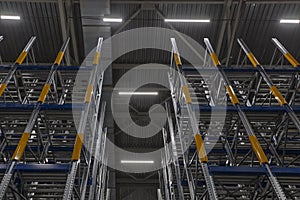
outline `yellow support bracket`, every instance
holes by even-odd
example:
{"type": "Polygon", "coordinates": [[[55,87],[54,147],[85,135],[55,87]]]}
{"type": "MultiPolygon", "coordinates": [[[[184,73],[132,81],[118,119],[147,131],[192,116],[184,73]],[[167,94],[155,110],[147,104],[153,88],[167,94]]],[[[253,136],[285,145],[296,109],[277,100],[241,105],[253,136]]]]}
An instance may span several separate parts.
{"type": "Polygon", "coordinates": [[[287,53],[284,55],[286,59],[290,62],[290,64],[294,67],[300,66],[300,63],[289,53],[287,53]]]}
{"type": "Polygon", "coordinates": [[[0,86],[0,95],[1,97],[4,92],[7,86],[7,84],[6,83],[2,83],[0,86]]]}
{"type": "Polygon", "coordinates": [[[93,85],[89,84],[91,85],[88,85],[87,90],[85,96],[85,103],[89,103],[91,101],[93,89],[93,85]]]}
{"type": "Polygon", "coordinates": [[[226,89],[233,105],[238,104],[240,103],[234,91],[231,86],[226,86],[226,89]]]}
{"type": "Polygon", "coordinates": [[[26,147],[28,140],[30,136],[30,133],[26,132],[24,132],[21,137],[17,146],[12,157],[12,160],[16,160],[19,161],[21,159],[26,147]]]}
{"type": "Polygon", "coordinates": [[[174,53],[174,57],[175,63],[177,67],[181,65],[182,65],[181,60],[178,54],[179,53],[174,53]]]}
{"type": "Polygon", "coordinates": [[[100,52],[96,52],[94,57],[93,62],[94,65],[98,65],[100,56],[100,52]]]}
{"type": "Polygon", "coordinates": [[[54,64],[60,65],[61,62],[63,58],[64,54],[64,52],[60,51],[57,56],[55,60],[54,64]]]}
{"type": "Polygon", "coordinates": [[[189,90],[187,85],[183,85],[185,86],[182,86],[182,90],[184,94],[185,98],[187,104],[191,104],[192,102],[192,101],[189,90]]]}
{"type": "Polygon", "coordinates": [[[271,85],[270,90],[275,98],[278,102],[280,105],[281,106],[285,105],[283,104],[287,104],[287,103],[285,99],[279,91],[276,86],[272,86],[271,85]]]}
{"type": "Polygon", "coordinates": [[[249,138],[253,150],[260,163],[260,164],[267,163],[268,163],[268,160],[261,146],[258,141],[257,137],[254,135],[250,135],[249,138]]]}
{"type": "Polygon", "coordinates": [[[216,54],[217,53],[211,53],[210,56],[214,65],[217,66],[221,65],[221,64],[216,54]]]}
{"type": "Polygon", "coordinates": [[[207,154],[205,149],[203,140],[201,135],[200,134],[196,134],[194,137],[195,143],[196,143],[196,147],[199,159],[200,159],[201,163],[207,163],[208,161],[208,159],[207,154]]]}
{"type": "Polygon", "coordinates": [[[23,51],[19,56],[16,61],[17,64],[22,64],[26,57],[28,53],[28,52],[23,51]]]}
{"type": "Polygon", "coordinates": [[[78,133],[76,137],[76,138],[73,151],[72,156],[72,161],[78,161],[80,158],[81,151],[83,143],[83,138],[84,134],[82,133],[78,133]]]}
{"type": "Polygon", "coordinates": [[[44,103],[45,100],[47,96],[50,89],[50,84],[45,84],[40,95],[38,99],[38,101],[44,103]]]}
{"type": "Polygon", "coordinates": [[[258,67],[256,66],[260,65],[256,58],[254,57],[253,52],[252,54],[251,52],[247,54],[247,56],[254,67],[258,67]]]}

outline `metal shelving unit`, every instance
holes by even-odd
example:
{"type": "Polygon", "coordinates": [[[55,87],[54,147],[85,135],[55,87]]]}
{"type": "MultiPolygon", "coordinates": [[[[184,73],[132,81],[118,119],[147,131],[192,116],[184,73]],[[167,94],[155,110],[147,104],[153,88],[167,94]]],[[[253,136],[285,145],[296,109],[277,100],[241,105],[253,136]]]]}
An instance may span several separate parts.
{"type": "MultiPolygon", "coordinates": [[[[287,51],[283,51],[278,47],[291,64],[295,68],[289,68],[284,65],[273,67],[258,67],[258,62],[252,53],[248,50],[247,55],[252,64],[256,63],[255,68],[250,68],[245,59],[238,58],[243,61],[238,67],[228,68],[221,65],[207,38],[205,41],[211,61],[206,61],[203,66],[196,68],[181,66],[177,68],[182,77],[186,81],[183,85],[179,78],[175,79],[175,75],[170,73],[170,79],[171,93],[173,101],[172,105],[167,105],[168,115],[168,124],[165,128],[166,132],[170,135],[169,139],[164,141],[171,148],[165,148],[164,162],[167,164],[161,180],[169,184],[161,184],[160,192],[164,199],[295,199],[300,198],[299,188],[300,184],[296,177],[300,171],[299,151],[300,147],[299,143],[300,139],[298,125],[300,114],[298,108],[300,104],[299,95],[298,62],[287,51]],[[224,126],[221,130],[215,129],[218,139],[212,147],[213,138],[208,134],[207,130],[211,122],[211,110],[227,111],[224,126]],[[201,158],[204,154],[199,153],[199,144],[188,137],[193,131],[191,123],[195,123],[202,136],[203,146],[212,150],[207,153],[208,172],[201,167],[201,158]],[[211,83],[204,80],[215,80],[216,88],[223,87],[227,90],[224,94],[214,94],[207,90],[211,83]],[[197,121],[192,120],[189,109],[202,112],[197,121]],[[219,104],[227,99],[226,107],[219,104]],[[197,70],[208,73],[199,74],[197,70]],[[188,91],[181,86],[187,85],[188,91]],[[207,180],[207,173],[211,178],[207,180]],[[208,186],[214,184],[213,189],[208,186]]],[[[176,50],[171,65],[181,60],[176,50]]]]}
{"type": "MultiPolygon", "coordinates": [[[[93,65],[85,67],[69,66],[59,66],[63,59],[63,55],[67,47],[68,40],[64,44],[52,66],[26,65],[21,65],[27,54],[24,57],[26,47],[22,52],[18,60],[22,57],[22,62],[16,62],[13,66],[0,66],[0,80],[2,91],[0,99],[0,119],[1,123],[0,136],[0,159],[2,163],[0,167],[1,185],[1,199],[93,199],[97,197],[109,198],[109,193],[106,189],[107,185],[108,170],[105,164],[106,156],[105,150],[106,138],[106,130],[103,126],[105,109],[105,102],[101,102],[101,98],[103,79],[103,72],[96,71],[99,62],[102,38],[99,38],[97,49],[93,61],[93,65]],[[79,69],[81,74],[90,78],[87,86],[73,90],[76,86],[76,76],[79,69]],[[74,116],[74,112],[85,116],[80,118],[79,122],[85,126],[77,126],[74,116]],[[84,133],[85,137],[79,137],[77,133],[84,133]],[[72,99],[72,95],[76,95],[79,99],[72,99]],[[72,167],[76,162],[76,170],[72,167]]],[[[31,39],[27,46],[32,44],[35,39],[31,39]]]]}

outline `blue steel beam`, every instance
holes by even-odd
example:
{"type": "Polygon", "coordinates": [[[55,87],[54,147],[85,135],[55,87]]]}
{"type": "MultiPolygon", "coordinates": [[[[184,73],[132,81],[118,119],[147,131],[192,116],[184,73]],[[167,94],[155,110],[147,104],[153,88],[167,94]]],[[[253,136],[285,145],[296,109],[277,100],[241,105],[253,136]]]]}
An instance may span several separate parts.
{"type": "MultiPolygon", "coordinates": [[[[245,106],[241,106],[241,109],[245,112],[284,112],[286,111],[283,107],[279,106],[253,106],[249,107],[245,106]]],[[[66,104],[61,105],[55,104],[45,104],[41,105],[41,110],[64,110],[81,109],[83,108],[83,104],[74,104],[68,103],[66,104]]],[[[0,110],[4,109],[7,110],[32,110],[35,106],[35,104],[25,104],[5,103],[0,103],[0,110]]],[[[214,107],[214,111],[219,111],[217,110],[224,111],[225,108],[227,112],[237,112],[237,109],[233,106],[229,105],[225,107],[223,106],[216,106],[214,107]]],[[[212,108],[211,106],[201,105],[192,105],[192,109],[207,112],[211,112],[212,108]]],[[[293,108],[295,112],[300,112],[300,106],[294,106],[293,108]]]]}
{"type": "MultiPolygon", "coordinates": [[[[227,72],[255,72],[259,71],[255,68],[251,67],[223,67],[224,71],[227,72]]],[[[16,68],[19,70],[50,70],[51,66],[43,65],[21,65],[16,68]]],[[[58,70],[74,71],[81,70],[90,70],[93,68],[89,66],[60,66],[59,65],[58,70]]],[[[300,70],[300,68],[271,68],[267,69],[264,69],[268,72],[296,72],[300,70]]],[[[212,68],[202,67],[197,68],[187,66],[183,66],[182,69],[185,71],[194,71],[196,72],[197,70],[204,71],[208,71],[212,70],[216,71],[217,70],[216,68],[212,68]]],[[[0,71],[5,71],[10,69],[10,66],[0,66],[0,71]]]]}
{"type": "MultiPolygon", "coordinates": [[[[70,164],[66,163],[68,164],[28,164],[20,163],[16,165],[14,169],[15,170],[23,172],[30,172],[34,173],[34,172],[53,173],[64,173],[68,172],[70,168],[70,164]]],[[[8,164],[0,164],[0,172],[2,172],[2,173],[6,171],[8,164]]]]}
{"type": "MultiPolygon", "coordinates": [[[[30,70],[37,71],[42,70],[49,71],[51,68],[51,66],[43,65],[19,65],[18,67],[17,65],[17,70],[30,70]]],[[[93,67],[85,66],[59,66],[57,70],[64,71],[78,71],[79,69],[82,70],[91,70],[92,68],[93,67]]],[[[10,69],[12,67],[8,66],[0,66],[0,71],[6,71],[10,69]]]]}
{"type": "MultiPolygon", "coordinates": [[[[66,104],[59,105],[57,104],[44,104],[40,106],[41,110],[66,110],[79,109],[83,109],[83,104],[74,104],[68,103],[66,104]]],[[[36,105],[34,104],[25,104],[7,103],[0,103],[0,111],[1,109],[10,110],[33,110],[36,105]]]]}

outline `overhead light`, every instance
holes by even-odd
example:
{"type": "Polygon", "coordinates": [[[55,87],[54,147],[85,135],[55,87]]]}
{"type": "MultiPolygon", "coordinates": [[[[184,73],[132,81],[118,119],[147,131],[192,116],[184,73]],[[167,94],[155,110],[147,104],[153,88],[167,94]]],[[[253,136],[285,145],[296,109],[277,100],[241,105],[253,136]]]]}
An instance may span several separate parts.
{"type": "Polygon", "coordinates": [[[122,22],[122,18],[103,18],[103,22],[122,22]]]}
{"type": "Polygon", "coordinates": [[[163,21],[168,22],[196,22],[200,23],[198,22],[203,23],[208,23],[211,21],[208,19],[166,19],[163,21]]]}
{"type": "Polygon", "coordinates": [[[158,95],[158,92],[119,92],[119,95],[158,95]]]}
{"type": "Polygon", "coordinates": [[[1,15],[0,18],[3,19],[16,20],[20,20],[20,16],[15,16],[5,15],[1,15]]]}
{"type": "Polygon", "coordinates": [[[126,164],[152,164],[155,162],[152,160],[121,160],[121,163],[126,164]]]}
{"type": "Polygon", "coordinates": [[[288,19],[282,19],[281,18],[280,23],[288,23],[299,24],[300,22],[300,20],[288,19]]]}

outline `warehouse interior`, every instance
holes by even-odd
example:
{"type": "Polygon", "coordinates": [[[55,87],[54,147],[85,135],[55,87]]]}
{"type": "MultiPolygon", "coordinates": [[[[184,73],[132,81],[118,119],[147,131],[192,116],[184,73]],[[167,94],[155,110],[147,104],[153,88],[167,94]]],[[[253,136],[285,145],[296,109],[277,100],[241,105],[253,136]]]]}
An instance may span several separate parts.
{"type": "Polygon", "coordinates": [[[295,200],[300,199],[300,50],[300,1],[292,0],[91,0],[0,0],[0,200],[70,199],[107,200],[240,200],[295,200]]]}

